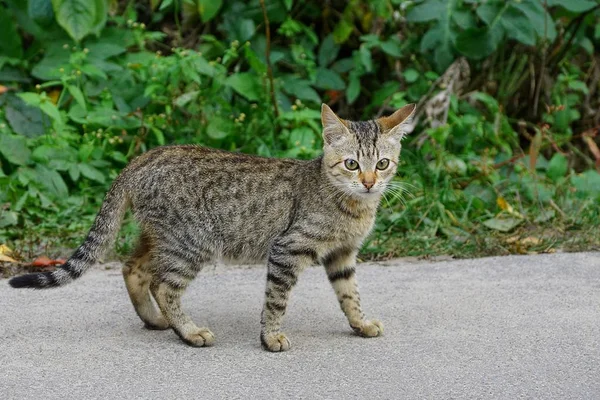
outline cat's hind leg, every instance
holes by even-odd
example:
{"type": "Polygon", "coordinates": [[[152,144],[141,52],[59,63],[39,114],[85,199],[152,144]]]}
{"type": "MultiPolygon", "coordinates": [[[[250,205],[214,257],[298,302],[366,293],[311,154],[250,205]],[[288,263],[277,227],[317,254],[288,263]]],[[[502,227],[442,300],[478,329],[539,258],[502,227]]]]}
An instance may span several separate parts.
{"type": "Polygon", "coordinates": [[[154,276],[150,285],[150,289],[158,305],[169,325],[174,331],[186,344],[196,347],[200,347],[211,346],[214,342],[215,338],[213,333],[208,328],[202,327],[198,327],[192,320],[183,310],[181,304],[181,298],[190,281],[193,280],[201,267],[194,268],[190,262],[184,261],[175,257],[170,256],[168,260],[164,259],[158,262],[155,266],[157,272],[154,276]]]}
{"type": "Polygon", "coordinates": [[[137,314],[144,323],[146,328],[156,330],[164,330],[169,328],[169,324],[160,311],[156,309],[151,299],[149,290],[152,276],[148,269],[149,253],[151,247],[148,238],[142,235],[139,243],[130,258],[126,263],[122,271],[124,279],[129,296],[137,314]]]}

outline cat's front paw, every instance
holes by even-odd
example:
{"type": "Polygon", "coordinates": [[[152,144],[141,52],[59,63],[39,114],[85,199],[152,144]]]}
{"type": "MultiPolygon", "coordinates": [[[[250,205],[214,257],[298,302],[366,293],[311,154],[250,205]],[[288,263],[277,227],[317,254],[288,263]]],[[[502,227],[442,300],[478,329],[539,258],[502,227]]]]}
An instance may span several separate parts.
{"type": "Polygon", "coordinates": [[[365,337],[376,337],[382,335],[384,330],[383,325],[380,321],[376,320],[364,320],[359,323],[361,324],[352,327],[355,332],[359,335],[365,337]]]}
{"type": "Polygon", "coordinates": [[[191,332],[184,335],[179,334],[182,340],[187,344],[194,347],[205,347],[212,346],[215,341],[215,337],[213,333],[207,328],[198,328],[191,332]]]}
{"type": "Polygon", "coordinates": [[[261,335],[261,342],[264,348],[269,351],[274,352],[288,351],[291,346],[291,343],[285,334],[280,332],[275,332],[261,335]]]}

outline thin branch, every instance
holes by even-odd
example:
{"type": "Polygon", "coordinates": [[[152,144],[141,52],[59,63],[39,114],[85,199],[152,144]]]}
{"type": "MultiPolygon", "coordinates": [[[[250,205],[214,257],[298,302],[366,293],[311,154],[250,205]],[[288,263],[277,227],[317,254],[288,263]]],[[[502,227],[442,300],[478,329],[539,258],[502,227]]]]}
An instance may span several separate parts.
{"type": "Polygon", "coordinates": [[[273,104],[275,116],[278,117],[279,115],[279,111],[276,99],[272,67],[270,56],[271,38],[270,29],[270,25],[264,0],[259,0],[262,8],[264,21],[265,25],[266,41],[266,47],[265,54],[267,65],[267,69],[268,77],[270,85],[270,94],[271,100],[273,104]]]}

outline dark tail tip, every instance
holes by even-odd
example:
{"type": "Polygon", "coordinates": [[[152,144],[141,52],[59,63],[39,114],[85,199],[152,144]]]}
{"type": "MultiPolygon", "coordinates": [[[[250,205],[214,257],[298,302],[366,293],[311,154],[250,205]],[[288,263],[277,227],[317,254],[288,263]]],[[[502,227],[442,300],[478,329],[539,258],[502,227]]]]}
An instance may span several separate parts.
{"type": "Polygon", "coordinates": [[[9,285],[15,288],[33,288],[37,289],[49,287],[56,286],[56,281],[53,276],[51,272],[46,272],[42,273],[35,273],[27,274],[15,277],[9,280],[9,285]]]}

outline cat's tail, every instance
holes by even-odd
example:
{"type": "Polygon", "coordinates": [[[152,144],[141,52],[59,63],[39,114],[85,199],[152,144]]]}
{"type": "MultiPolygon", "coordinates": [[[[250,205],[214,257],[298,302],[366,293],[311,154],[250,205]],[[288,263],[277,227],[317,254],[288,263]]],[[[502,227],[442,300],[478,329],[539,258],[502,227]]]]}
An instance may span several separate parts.
{"type": "Polygon", "coordinates": [[[63,286],[78,278],[92,266],[103,254],[107,247],[113,243],[119,230],[123,216],[128,206],[129,201],[121,175],[115,181],[106,196],[99,212],[85,240],[66,262],[53,271],[27,274],[12,278],[8,283],[14,288],[29,288],[42,289],[63,286]]]}

